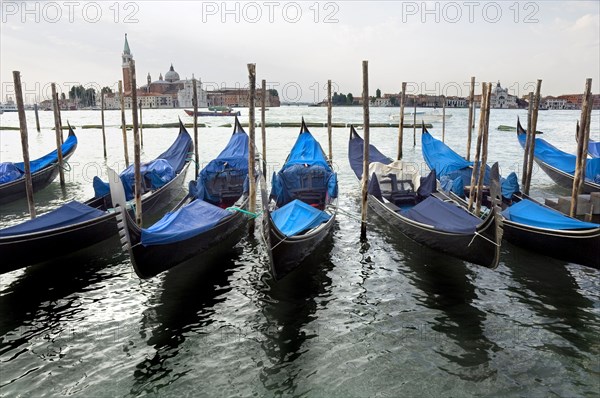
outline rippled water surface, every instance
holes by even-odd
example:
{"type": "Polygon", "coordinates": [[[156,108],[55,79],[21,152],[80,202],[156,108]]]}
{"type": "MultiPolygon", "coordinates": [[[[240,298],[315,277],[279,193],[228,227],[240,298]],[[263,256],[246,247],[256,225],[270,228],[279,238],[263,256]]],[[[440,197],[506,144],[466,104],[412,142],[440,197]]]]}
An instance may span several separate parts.
{"type": "MultiPolygon", "coordinates": [[[[341,209],[333,236],[295,272],[277,283],[272,280],[258,235],[246,236],[233,246],[225,243],[211,252],[145,282],[138,279],[114,238],[83,252],[70,254],[58,263],[38,265],[0,275],[0,395],[5,397],[222,396],[374,397],[431,396],[599,396],[600,385],[600,274],[597,270],[544,257],[503,243],[501,263],[494,271],[440,255],[407,240],[374,215],[369,216],[368,242],[361,244],[355,215],[359,213],[359,188],[347,161],[348,128],[335,128],[333,157],[339,174],[341,209]]],[[[35,197],[39,214],[72,199],[85,200],[92,195],[91,179],[109,166],[123,168],[123,153],[118,111],[107,112],[108,160],[103,160],[101,131],[80,126],[101,123],[98,111],[75,111],[62,113],[76,128],[79,145],[71,160],[66,190],[62,192],[57,181],[35,197]]],[[[517,115],[525,120],[526,111],[493,110],[491,114],[489,159],[499,161],[504,175],[521,168],[522,152],[513,133],[498,131],[497,125],[515,125],[517,115]]],[[[543,111],[537,126],[547,140],[571,153],[575,151],[574,128],[579,111],[543,111]]],[[[232,120],[205,119],[211,127],[200,129],[200,160],[207,161],[218,154],[229,138],[231,127],[218,127],[232,120]]],[[[267,131],[269,172],[281,166],[298,132],[298,128],[272,128],[267,131]]],[[[53,149],[52,112],[40,112],[42,133],[35,132],[33,112],[28,112],[30,150],[33,159],[53,149]]],[[[325,108],[285,107],[269,109],[267,121],[325,122],[325,108]]],[[[446,141],[463,155],[466,151],[466,109],[451,110],[445,133],[446,141]]],[[[144,129],[143,159],[152,159],[173,141],[178,129],[144,129]]],[[[0,130],[0,160],[19,161],[21,156],[18,131],[0,130]]],[[[395,156],[397,128],[372,128],[372,142],[385,154],[395,156]]],[[[536,169],[531,193],[537,198],[569,194],[536,169]]],[[[28,218],[24,201],[0,207],[0,228],[28,218]]],[[[146,110],[144,123],[173,123],[180,117],[190,120],[181,110],[146,110]]],[[[404,129],[404,158],[424,167],[419,141],[413,148],[413,129],[404,129]]],[[[334,122],[362,123],[360,108],[334,108],[334,122]]],[[[372,122],[388,122],[398,108],[371,108],[372,122]]],[[[18,126],[17,115],[0,115],[1,126],[18,126]]],[[[327,143],[325,127],[310,129],[324,147],[327,143]]],[[[598,114],[595,110],[591,138],[600,140],[598,114]]],[[[441,138],[441,124],[434,124],[431,134],[441,138]]]]}

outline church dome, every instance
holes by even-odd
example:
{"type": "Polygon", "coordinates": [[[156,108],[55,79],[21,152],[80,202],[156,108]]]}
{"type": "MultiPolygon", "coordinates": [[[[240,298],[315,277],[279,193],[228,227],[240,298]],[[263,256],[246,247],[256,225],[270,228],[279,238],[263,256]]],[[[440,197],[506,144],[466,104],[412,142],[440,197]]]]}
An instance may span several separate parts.
{"type": "Polygon", "coordinates": [[[174,70],[172,63],[169,70],[165,75],[165,80],[168,82],[173,82],[181,80],[179,74],[175,71],[174,70]]]}

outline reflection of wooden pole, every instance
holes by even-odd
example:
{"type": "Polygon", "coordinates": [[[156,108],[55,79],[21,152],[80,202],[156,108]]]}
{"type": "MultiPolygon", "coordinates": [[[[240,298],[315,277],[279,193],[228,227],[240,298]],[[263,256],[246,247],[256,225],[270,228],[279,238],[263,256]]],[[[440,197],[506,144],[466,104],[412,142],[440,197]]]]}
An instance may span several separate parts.
{"type": "Polygon", "coordinates": [[[445,124],[446,106],[446,100],[445,96],[442,96],[443,101],[442,120],[442,142],[445,142],[445,124]]]}
{"type": "Polygon", "coordinates": [[[403,143],[403,128],[404,120],[405,102],[406,82],[402,82],[402,90],[400,100],[400,113],[399,128],[398,137],[397,160],[401,160],[403,155],[402,151],[403,143]]]}
{"type": "Polygon", "coordinates": [[[54,100],[53,109],[54,107],[55,131],[56,141],[60,182],[61,187],[65,187],[64,170],[63,157],[61,145],[62,145],[62,128],[60,120],[60,113],[58,100],[58,96],[56,91],[56,87],[55,82],[51,84],[52,93],[54,100]]]}
{"type": "Polygon", "coordinates": [[[261,82],[262,93],[261,104],[261,132],[262,146],[262,150],[263,166],[262,164],[263,171],[263,175],[266,179],[267,168],[266,145],[266,94],[267,96],[266,89],[266,81],[264,78],[261,82]]]}
{"type": "Polygon", "coordinates": [[[591,90],[592,78],[587,78],[582,103],[580,129],[577,149],[576,168],[573,181],[571,202],[570,211],[570,216],[575,218],[578,201],[578,196],[582,189],[585,178],[586,159],[587,155],[587,149],[589,142],[590,125],[592,102],[591,90]]]}
{"type": "Polygon", "coordinates": [[[475,209],[475,214],[479,216],[481,208],[483,195],[483,186],[486,168],[488,149],[489,121],[490,112],[492,84],[488,82],[488,86],[486,94],[485,108],[482,109],[482,113],[485,113],[484,120],[484,126],[482,146],[482,153],[481,162],[479,168],[479,175],[477,187],[477,199],[475,209]]]}
{"type": "Polygon", "coordinates": [[[481,166],[479,162],[481,153],[481,147],[484,130],[485,116],[484,110],[486,105],[485,102],[487,98],[487,91],[488,87],[486,83],[482,83],[482,90],[479,121],[479,125],[476,146],[476,150],[474,162],[472,170],[470,185],[469,199],[468,204],[468,210],[472,211],[474,202],[476,198],[476,186],[477,182],[476,177],[479,174],[478,171],[481,166]]]}
{"type": "Polygon", "coordinates": [[[125,103],[123,89],[122,81],[119,81],[118,86],[119,94],[120,98],[121,114],[121,121],[123,141],[125,159],[126,167],[129,167],[128,147],[127,140],[126,126],[125,113],[125,103]]]}
{"type": "Polygon", "coordinates": [[[529,148],[531,144],[531,140],[534,139],[534,135],[531,134],[531,115],[533,104],[533,92],[530,92],[528,98],[528,109],[527,120],[526,141],[524,149],[524,155],[522,177],[522,184],[523,190],[527,186],[527,182],[528,178],[527,174],[529,161],[529,148]]]}
{"type": "Polygon", "coordinates": [[[471,77],[470,87],[469,104],[468,103],[469,111],[468,127],[467,144],[467,149],[466,160],[470,162],[470,155],[472,136],[472,132],[474,121],[474,110],[475,106],[474,99],[475,77],[471,77]]]}
{"type": "Polygon", "coordinates": [[[138,226],[142,226],[142,205],[141,201],[142,189],[141,162],[141,147],[140,136],[138,126],[137,94],[135,63],[135,60],[130,60],[131,99],[133,132],[134,140],[134,164],[135,186],[135,210],[136,222],[138,226]]]}
{"type": "Polygon", "coordinates": [[[417,98],[415,94],[414,100],[413,119],[413,146],[416,146],[416,116],[417,102],[417,98]]]}
{"type": "Polygon", "coordinates": [[[38,105],[36,102],[34,105],[35,118],[36,122],[36,126],[37,132],[40,132],[40,126],[38,110],[38,105]]]}
{"type": "Polygon", "coordinates": [[[194,78],[192,79],[193,87],[193,96],[192,100],[193,108],[193,120],[194,142],[194,146],[195,168],[195,179],[199,178],[198,177],[199,171],[199,147],[198,138],[199,140],[198,131],[198,125],[197,121],[198,115],[198,99],[197,92],[196,79],[194,78]]]}
{"type": "Polygon", "coordinates": [[[531,138],[530,145],[528,149],[529,153],[528,156],[527,183],[523,190],[525,194],[529,195],[529,193],[531,182],[533,170],[534,157],[535,139],[537,128],[537,122],[540,99],[541,83],[542,81],[538,79],[537,81],[536,90],[533,103],[531,118],[531,138]]]}
{"type": "Polygon", "coordinates": [[[367,213],[368,205],[369,159],[370,132],[369,109],[368,69],[368,61],[364,60],[362,63],[363,85],[362,99],[363,105],[363,127],[364,137],[363,160],[363,165],[361,205],[361,239],[366,239],[366,233],[367,213]]]}
{"type": "Polygon", "coordinates": [[[140,99],[139,104],[139,126],[140,138],[141,148],[143,148],[143,130],[142,111],[142,102],[140,99]]]}
{"type": "Polygon", "coordinates": [[[327,106],[327,123],[328,139],[329,159],[330,164],[333,158],[332,151],[332,93],[331,80],[328,80],[327,85],[327,99],[328,97],[327,106]]]}
{"type": "Polygon", "coordinates": [[[31,219],[35,218],[36,214],[34,203],[33,194],[32,178],[31,174],[28,143],[28,134],[22,91],[21,80],[19,71],[13,71],[13,77],[15,88],[15,94],[19,120],[21,140],[24,164],[25,179],[28,207],[31,219]]]}
{"type": "Polygon", "coordinates": [[[106,144],[105,125],[105,118],[104,114],[105,106],[105,94],[101,92],[101,123],[102,133],[103,145],[104,157],[106,160],[107,156],[106,144]]]}
{"type": "Polygon", "coordinates": [[[249,183],[249,211],[253,213],[256,211],[256,186],[255,163],[255,109],[256,75],[256,64],[248,64],[249,80],[249,87],[250,91],[249,96],[249,142],[248,161],[249,183]]]}

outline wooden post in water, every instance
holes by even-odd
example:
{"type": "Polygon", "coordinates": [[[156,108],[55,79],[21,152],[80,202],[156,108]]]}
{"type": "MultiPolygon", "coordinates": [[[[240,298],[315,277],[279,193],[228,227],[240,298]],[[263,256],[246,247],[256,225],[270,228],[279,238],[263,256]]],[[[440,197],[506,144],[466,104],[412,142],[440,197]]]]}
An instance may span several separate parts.
{"type": "Polygon", "coordinates": [[[362,62],[363,88],[362,96],[363,106],[363,130],[364,134],[363,163],[361,206],[361,239],[366,239],[367,212],[368,206],[369,158],[370,132],[369,107],[368,69],[368,61],[364,60],[362,62]]]}
{"type": "Polygon", "coordinates": [[[474,121],[474,98],[475,80],[475,76],[471,77],[470,86],[469,104],[468,105],[469,109],[468,124],[467,147],[466,161],[470,161],[470,155],[472,136],[472,132],[474,121]]]}
{"type": "Polygon", "coordinates": [[[417,98],[415,94],[414,100],[413,119],[413,147],[416,146],[416,116],[417,102],[417,98]]]}
{"type": "Polygon", "coordinates": [[[486,93],[485,108],[482,108],[481,113],[484,113],[484,125],[483,138],[481,152],[482,154],[479,169],[479,174],[477,188],[477,197],[474,214],[478,216],[480,213],[483,196],[483,186],[486,168],[488,149],[489,121],[491,100],[492,83],[488,83],[488,87],[486,93]]]}
{"type": "Polygon", "coordinates": [[[531,116],[531,138],[530,145],[528,149],[528,156],[527,183],[523,191],[526,195],[530,195],[529,194],[533,170],[534,157],[535,141],[535,137],[537,129],[537,122],[540,99],[541,84],[542,82],[539,78],[537,81],[536,90],[534,98],[531,116]]]}
{"type": "Polygon", "coordinates": [[[578,202],[578,196],[581,191],[585,177],[586,160],[587,154],[587,149],[589,142],[589,138],[592,101],[591,91],[592,79],[588,78],[586,81],[582,104],[581,115],[580,130],[578,139],[576,165],[572,189],[572,194],[570,208],[570,216],[575,218],[578,202]]]}
{"type": "Polygon", "coordinates": [[[141,148],[143,148],[143,130],[142,111],[142,102],[140,99],[138,106],[139,104],[139,124],[140,140],[141,148]]]}
{"type": "Polygon", "coordinates": [[[263,176],[266,180],[267,170],[266,143],[266,84],[266,80],[262,78],[261,85],[262,92],[261,105],[261,129],[262,151],[262,166],[263,176]]]}
{"type": "Polygon", "coordinates": [[[20,127],[20,132],[23,156],[24,163],[25,181],[29,213],[32,219],[36,217],[36,213],[34,204],[32,179],[30,165],[28,142],[28,135],[26,118],[23,99],[20,72],[18,71],[13,71],[13,77],[15,88],[15,94],[20,127]]]}
{"type": "Polygon", "coordinates": [[[125,103],[123,89],[122,81],[119,79],[118,86],[119,94],[120,98],[121,118],[121,122],[123,142],[125,159],[126,167],[129,167],[128,147],[127,140],[126,126],[125,111],[125,103]]]}
{"type": "Polygon", "coordinates": [[[194,148],[195,170],[195,179],[199,178],[198,177],[199,171],[199,145],[198,138],[199,140],[197,117],[198,119],[198,106],[197,85],[195,77],[192,79],[193,85],[193,96],[192,100],[193,106],[193,121],[194,143],[194,148]]]}
{"type": "Polygon", "coordinates": [[[468,211],[472,211],[474,202],[476,198],[476,186],[478,183],[475,177],[479,175],[478,171],[480,166],[479,162],[481,153],[481,147],[484,130],[485,116],[484,110],[486,105],[485,101],[487,97],[487,89],[488,87],[486,83],[483,83],[482,86],[481,105],[481,109],[479,119],[478,135],[477,136],[475,157],[472,172],[470,184],[468,206],[468,211]]]}
{"type": "MultiPolygon", "coordinates": [[[[248,162],[249,182],[249,212],[256,213],[256,186],[255,163],[255,114],[256,68],[256,64],[247,64],[249,75],[249,140],[248,162]]],[[[252,222],[251,228],[253,228],[253,224],[252,222]]]]}
{"type": "Polygon", "coordinates": [[[331,164],[333,159],[332,150],[332,89],[331,80],[328,80],[327,85],[327,99],[328,97],[327,106],[327,123],[328,139],[329,161],[331,164]]]}
{"type": "Polygon", "coordinates": [[[54,111],[55,129],[56,142],[58,159],[59,174],[60,178],[60,183],[61,187],[65,187],[64,171],[63,158],[61,144],[62,146],[62,128],[60,120],[60,112],[57,92],[55,83],[52,83],[51,86],[52,94],[54,99],[53,104],[54,111]]]}
{"type": "Polygon", "coordinates": [[[105,125],[105,118],[104,114],[105,106],[105,93],[101,93],[101,127],[102,131],[103,147],[103,151],[104,157],[106,160],[107,156],[106,144],[105,125]]]}
{"type": "Polygon", "coordinates": [[[400,113],[398,137],[397,160],[401,160],[403,155],[402,151],[403,143],[403,128],[404,120],[405,100],[406,82],[402,82],[402,90],[400,100],[400,113]]]}
{"type": "Polygon", "coordinates": [[[58,121],[60,128],[60,140],[61,144],[64,143],[63,133],[62,126],[61,112],[60,103],[60,99],[58,93],[56,93],[56,97],[55,95],[58,105],[58,121]]]}
{"type": "Polygon", "coordinates": [[[446,120],[445,122],[446,108],[446,100],[445,96],[442,96],[443,100],[442,120],[442,142],[445,142],[445,128],[446,120]]]}
{"type": "Polygon", "coordinates": [[[141,147],[140,136],[138,126],[137,92],[136,77],[135,60],[131,59],[130,64],[131,98],[132,114],[132,119],[134,142],[134,165],[135,187],[134,196],[135,194],[135,212],[136,222],[138,226],[142,227],[142,204],[141,200],[142,190],[141,161],[141,147]]]}
{"type": "Polygon", "coordinates": [[[526,134],[526,141],[524,149],[524,156],[522,176],[522,186],[524,189],[527,184],[528,177],[527,175],[529,160],[529,148],[531,144],[531,140],[535,138],[531,133],[531,115],[533,104],[533,92],[529,92],[528,101],[527,127],[526,134]]]}
{"type": "Polygon", "coordinates": [[[38,110],[38,105],[36,102],[34,105],[35,118],[36,122],[36,126],[37,132],[40,132],[40,126],[38,110]]]}

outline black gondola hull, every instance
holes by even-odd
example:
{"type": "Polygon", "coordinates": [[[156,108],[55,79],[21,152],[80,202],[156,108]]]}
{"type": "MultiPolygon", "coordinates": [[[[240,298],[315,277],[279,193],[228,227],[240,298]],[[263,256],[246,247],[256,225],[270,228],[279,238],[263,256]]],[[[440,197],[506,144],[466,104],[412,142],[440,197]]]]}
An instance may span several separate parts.
{"type": "MultiPolygon", "coordinates": [[[[188,260],[205,252],[231,236],[236,231],[248,222],[248,216],[240,212],[235,212],[212,228],[198,235],[182,241],[170,244],[145,246],[140,243],[141,239],[140,230],[129,216],[125,217],[131,243],[130,253],[133,266],[136,273],[140,278],[145,279],[153,277],[188,260]]],[[[247,199],[240,208],[247,209],[247,199]]]]}
{"type": "MultiPolygon", "coordinates": [[[[555,168],[535,158],[534,160],[545,173],[558,185],[564,188],[571,190],[573,185],[574,177],[573,176],[555,168]]],[[[600,192],[600,184],[597,184],[588,180],[584,180],[584,182],[581,193],[588,194],[592,192],[600,192]]]]}
{"type": "Polygon", "coordinates": [[[491,213],[482,224],[478,226],[476,234],[460,234],[441,231],[412,221],[400,215],[373,196],[369,195],[368,202],[370,207],[381,217],[407,237],[424,246],[471,263],[491,268],[495,268],[498,264],[500,252],[500,245],[496,243],[500,241],[499,235],[501,230],[498,224],[498,217],[491,213]]]}
{"type": "MultiPolygon", "coordinates": [[[[0,269],[0,273],[6,273],[27,266],[39,263],[53,261],[101,242],[116,235],[118,231],[117,226],[116,213],[108,213],[95,219],[64,227],[36,233],[5,237],[0,237],[0,256],[3,260],[0,269]]],[[[181,194],[181,188],[188,167],[187,163],[182,172],[167,184],[159,189],[143,198],[142,202],[144,213],[148,215],[156,214],[181,194]]],[[[91,200],[85,203],[90,204],[91,200]]]]}
{"type": "Polygon", "coordinates": [[[532,227],[510,221],[511,220],[504,220],[504,238],[511,243],[529,250],[545,255],[566,261],[600,269],[600,228],[585,230],[550,230],[532,227]]]}

